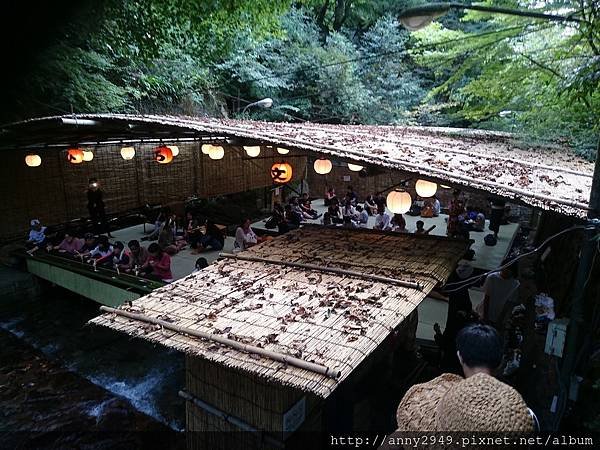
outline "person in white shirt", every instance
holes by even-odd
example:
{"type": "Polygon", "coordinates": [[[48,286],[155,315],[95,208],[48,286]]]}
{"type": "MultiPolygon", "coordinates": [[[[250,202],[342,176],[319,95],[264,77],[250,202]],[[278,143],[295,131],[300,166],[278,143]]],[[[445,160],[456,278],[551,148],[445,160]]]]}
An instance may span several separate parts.
{"type": "Polygon", "coordinates": [[[517,304],[520,284],[516,277],[518,270],[517,263],[512,263],[500,271],[491,273],[487,276],[483,286],[484,294],[484,299],[482,303],[482,307],[478,312],[482,313],[482,319],[488,321],[497,326],[501,326],[506,308],[509,308],[517,304]]]}
{"type": "Polygon", "coordinates": [[[234,252],[243,251],[263,241],[262,239],[255,234],[250,225],[251,223],[249,217],[242,222],[242,224],[237,228],[235,236],[236,238],[234,245],[234,252]]]}
{"type": "Polygon", "coordinates": [[[390,215],[385,212],[385,208],[383,205],[379,205],[381,206],[378,206],[378,213],[376,217],[376,221],[374,226],[373,229],[384,230],[388,229],[390,225],[390,215]]]}
{"type": "Polygon", "coordinates": [[[435,195],[433,198],[433,205],[432,203],[433,209],[433,215],[434,217],[438,217],[441,212],[441,205],[439,200],[435,195]]]}
{"type": "Polygon", "coordinates": [[[369,213],[363,206],[359,205],[356,208],[356,210],[358,215],[357,220],[358,227],[362,228],[366,228],[368,223],[369,213]]]}

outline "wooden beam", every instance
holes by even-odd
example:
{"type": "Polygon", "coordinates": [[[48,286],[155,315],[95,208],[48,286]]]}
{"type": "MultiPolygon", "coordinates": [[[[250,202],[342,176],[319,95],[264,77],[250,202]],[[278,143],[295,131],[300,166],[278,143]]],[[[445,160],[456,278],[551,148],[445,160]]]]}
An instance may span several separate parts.
{"type": "Polygon", "coordinates": [[[259,257],[236,254],[224,253],[220,253],[219,256],[225,258],[244,260],[246,261],[261,262],[268,264],[282,265],[282,266],[298,268],[331,273],[342,275],[350,276],[367,280],[399,285],[405,287],[418,290],[422,290],[423,287],[417,282],[413,282],[382,276],[370,274],[349,270],[338,268],[316,265],[312,264],[275,260],[259,257]]]}

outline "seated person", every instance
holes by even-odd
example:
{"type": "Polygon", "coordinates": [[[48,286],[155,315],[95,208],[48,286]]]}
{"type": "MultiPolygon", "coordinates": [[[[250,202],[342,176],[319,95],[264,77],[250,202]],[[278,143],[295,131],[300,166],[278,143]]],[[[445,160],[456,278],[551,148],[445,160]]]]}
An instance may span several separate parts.
{"type": "Polygon", "coordinates": [[[206,258],[201,257],[197,259],[195,263],[195,268],[193,272],[194,273],[196,273],[209,266],[208,262],[207,262],[206,258]]]}
{"type": "Polygon", "coordinates": [[[340,209],[339,205],[337,201],[333,201],[329,206],[328,211],[330,219],[333,224],[339,224],[343,223],[343,215],[340,209]]]}
{"type": "Polygon", "coordinates": [[[355,209],[351,201],[347,198],[345,202],[344,206],[342,210],[342,215],[344,219],[348,217],[352,220],[354,220],[357,216],[356,210],[355,209]]]}
{"type": "Polygon", "coordinates": [[[424,222],[420,220],[419,219],[416,223],[416,230],[413,232],[416,234],[429,234],[436,226],[437,225],[433,225],[429,228],[424,230],[424,222]]]}
{"type": "Polygon", "coordinates": [[[431,198],[433,198],[432,207],[433,205],[433,215],[434,217],[438,217],[440,215],[441,211],[441,204],[438,198],[435,195],[431,198]]]}
{"type": "Polygon", "coordinates": [[[406,222],[402,214],[401,214],[396,213],[393,217],[390,222],[390,227],[391,231],[398,232],[407,232],[406,226],[406,222]]]}
{"type": "Polygon", "coordinates": [[[350,216],[345,216],[343,219],[343,227],[346,228],[357,228],[357,226],[350,216]]]}
{"type": "Polygon", "coordinates": [[[154,230],[147,236],[141,238],[142,241],[148,240],[152,241],[158,239],[159,234],[167,220],[171,215],[171,211],[169,207],[163,207],[160,211],[155,221],[154,226],[154,230]]]}
{"type": "Polygon", "coordinates": [[[359,204],[356,208],[357,213],[356,220],[358,227],[362,228],[366,228],[368,223],[369,215],[365,208],[364,208],[360,205],[359,204]]]}
{"type": "Polygon", "coordinates": [[[425,202],[424,201],[417,198],[417,199],[413,200],[411,207],[407,214],[411,216],[417,216],[421,215],[421,211],[425,204],[425,202]]]}
{"type": "Polygon", "coordinates": [[[58,245],[51,247],[51,250],[56,251],[59,253],[64,254],[68,256],[74,256],[80,253],[84,245],[84,240],[76,237],[74,230],[66,229],[63,240],[58,245]]]}
{"type": "Polygon", "coordinates": [[[329,206],[336,197],[335,190],[332,186],[326,190],[324,198],[324,204],[325,206],[329,206]]]}
{"type": "Polygon", "coordinates": [[[302,219],[302,221],[309,219],[314,219],[315,217],[311,214],[304,211],[301,207],[297,197],[292,197],[289,203],[292,208],[292,210],[298,214],[302,219]]]}
{"type": "Polygon", "coordinates": [[[42,226],[40,221],[37,219],[33,219],[29,222],[31,227],[28,238],[26,242],[26,248],[28,249],[28,253],[31,254],[40,248],[47,246],[47,236],[46,238],[47,227],[42,226]]]}
{"type": "Polygon", "coordinates": [[[119,269],[124,271],[128,273],[132,272],[137,275],[137,271],[142,267],[146,265],[149,257],[149,253],[144,247],[140,246],[140,243],[136,240],[130,240],[128,245],[130,252],[129,256],[128,261],[118,265],[119,269]]]}
{"type": "Polygon", "coordinates": [[[473,231],[479,232],[483,232],[485,228],[485,220],[486,222],[485,216],[482,212],[478,212],[474,221],[472,228],[473,231]]]}
{"type": "Polygon", "coordinates": [[[371,216],[377,214],[377,206],[374,195],[370,195],[365,199],[363,207],[366,211],[370,217],[371,216]]]}
{"type": "Polygon", "coordinates": [[[152,243],[148,248],[149,257],[146,263],[140,268],[151,278],[160,280],[167,283],[173,281],[173,278],[171,270],[171,259],[169,255],[161,249],[158,243],[152,243]]]}
{"type": "Polygon", "coordinates": [[[82,254],[84,257],[88,257],[87,263],[92,262],[95,266],[103,263],[111,258],[113,254],[113,247],[109,241],[108,236],[104,235],[100,235],[98,238],[96,248],[95,248],[89,252],[82,254]]]}
{"type": "Polygon", "coordinates": [[[345,200],[350,201],[350,202],[352,206],[356,206],[357,202],[357,196],[355,192],[354,191],[352,186],[348,186],[346,196],[345,195],[345,200]]]}
{"type": "Polygon", "coordinates": [[[385,210],[385,206],[379,204],[378,209],[378,213],[376,217],[375,225],[374,225],[373,229],[381,230],[385,230],[389,229],[390,225],[390,217],[385,210]]]}
{"type": "Polygon", "coordinates": [[[123,242],[118,241],[114,243],[113,248],[112,260],[108,259],[105,263],[108,267],[119,268],[129,263],[129,256],[127,253],[123,242]]]}
{"type": "Polygon", "coordinates": [[[277,227],[280,234],[285,233],[290,230],[286,217],[286,213],[285,209],[279,202],[275,202],[274,205],[270,221],[272,221],[277,227]]]}
{"type": "Polygon", "coordinates": [[[184,239],[191,245],[189,246],[194,247],[197,241],[201,236],[200,226],[197,220],[189,210],[186,214],[186,218],[184,223],[183,232],[184,239]]]}
{"type": "Polygon", "coordinates": [[[158,239],[158,243],[161,249],[170,255],[174,255],[186,246],[186,243],[184,239],[178,239],[174,232],[174,221],[170,217],[165,223],[162,228],[159,234],[158,239]]]}
{"type": "Polygon", "coordinates": [[[316,210],[312,209],[310,199],[309,201],[308,193],[303,193],[299,201],[299,205],[301,209],[304,214],[309,216],[309,218],[316,219],[320,217],[320,215],[316,210]]]}
{"type": "Polygon", "coordinates": [[[197,247],[194,253],[196,253],[210,249],[215,250],[222,250],[224,246],[225,237],[220,229],[211,221],[207,220],[205,225],[206,229],[205,233],[198,242],[197,247]]]}
{"type": "Polygon", "coordinates": [[[332,224],[331,217],[329,213],[330,212],[325,212],[322,219],[322,224],[325,226],[331,226],[332,224]]]}
{"type": "Polygon", "coordinates": [[[299,228],[302,221],[302,218],[300,214],[292,209],[292,205],[287,204],[284,209],[285,215],[284,214],[286,231],[293,229],[299,228]]]}
{"type": "Polygon", "coordinates": [[[234,245],[234,252],[243,251],[263,241],[261,237],[257,236],[255,232],[251,229],[251,223],[249,218],[246,218],[237,229],[235,234],[236,239],[234,245]]]}
{"type": "Polygon", "coordinates": [[[428,199],[424,202],[423,206],[420,211],[420,216],[424,218],[431,218],[435,216],[434,208],[433,204],[433,200],[429,199],[428,199]]]}

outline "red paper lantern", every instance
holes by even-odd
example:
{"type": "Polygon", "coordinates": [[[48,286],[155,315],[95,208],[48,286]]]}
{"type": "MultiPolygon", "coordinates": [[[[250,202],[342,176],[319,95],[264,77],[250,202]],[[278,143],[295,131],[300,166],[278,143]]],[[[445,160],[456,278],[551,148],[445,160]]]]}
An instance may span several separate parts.
{"type": "Polygon", "coordinates": [[[288,182],[292,179],[292,173],[293,175],[292,166],[288,163],[283,162],[281,163],[276,163],[272,165],[271,172],[271,176],[274,183],[279,184],[284,184],[288,182]]]}
{"type": "Polygon", "coordinates": [[[167,146],[159,146],[161,147],[157,147],[154,151],[154,160],[161,164],[166,164],[170,163],[173,159],[173,154],[171,149],[167,146]]]}
{"type": "Polygon", "coordinates": [[[81,149],[75,148],[69,148],[67,152],[67,159],[70,163],[75,164],[79,164],[83,162],[84,160],[84,153],[81,149]]]}

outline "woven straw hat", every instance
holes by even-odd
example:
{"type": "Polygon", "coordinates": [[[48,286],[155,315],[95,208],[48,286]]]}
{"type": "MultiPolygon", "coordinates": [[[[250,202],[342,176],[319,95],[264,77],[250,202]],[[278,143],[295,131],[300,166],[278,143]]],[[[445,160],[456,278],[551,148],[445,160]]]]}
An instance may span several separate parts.
{"type": "Polygon", "coordinates": [[[533,421],[528,411],[527,406],[519,393],[511,387],[486,374],[477,374],[452,386],[438,402],[435,413],[436,429],[440,431],[498,432],[516,432],[527,433],[533,431],[533,421]]]}
{"type": "Polygon", "coordinates": [[[463,378],[454,374],[446,373],[426,383],[413,385],[406,393],[399,404],[396,417],[397,419],[398,431],[436,431],[436,422],[435,413],[438,403],[450,388],[463,381],[463,378]]]}

